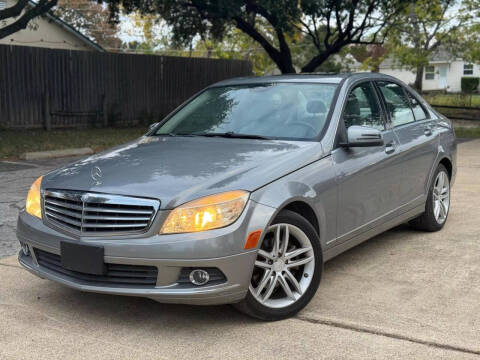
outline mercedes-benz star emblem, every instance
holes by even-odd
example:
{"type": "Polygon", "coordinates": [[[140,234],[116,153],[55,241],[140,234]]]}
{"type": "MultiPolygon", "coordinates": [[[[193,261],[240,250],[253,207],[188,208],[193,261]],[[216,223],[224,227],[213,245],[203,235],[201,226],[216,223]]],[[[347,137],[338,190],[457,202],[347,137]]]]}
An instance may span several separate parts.
{"type": "Polygon", "coordinates": [[[95,185],[99,185],[101,184],[102,174],[102,170],[97,166],[96,166],[92,168],[91,172],[91,176],[95,183],[95,185]]]}

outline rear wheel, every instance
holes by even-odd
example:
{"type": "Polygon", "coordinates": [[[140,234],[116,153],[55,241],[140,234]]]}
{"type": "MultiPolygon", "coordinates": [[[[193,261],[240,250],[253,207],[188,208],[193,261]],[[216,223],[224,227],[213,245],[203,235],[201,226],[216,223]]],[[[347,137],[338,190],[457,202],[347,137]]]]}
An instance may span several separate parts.
{"type": "Polygon", "coordinates": [[[421,216],[410,221],[409,224],[416,229],[428,231],[437,231],[442,229],[447,219],[450,207],[450,180],[448,172],[444,166],[440,163],[434,175],[434,179],[429,190],[425,211],[421,216]]]}
{"type": "Polygon", "coordinates": [[[258,253],[247,296],[241,303],[233,305],[239,310],[251,316],[264,320],[280,320],[291,316],[295,314],[308,304],[318,288],[322,272],[323,264],[322,252],[318,236],[311,224],[304,218],[296,213],[284,209],[277,217],[271,226],[266,230],[263,242],[258,253]]]}

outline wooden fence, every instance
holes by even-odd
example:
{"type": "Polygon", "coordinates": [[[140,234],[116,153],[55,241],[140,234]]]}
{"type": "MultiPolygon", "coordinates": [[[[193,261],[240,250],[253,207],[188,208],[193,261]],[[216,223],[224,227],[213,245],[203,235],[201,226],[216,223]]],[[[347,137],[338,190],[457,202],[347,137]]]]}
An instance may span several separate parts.
{"type": "Polygon", "coordinates": [[[252,71],[251,63],[246,61],[174,57],[147,55],[132,55],[35,48],[18,46],[0,45],[0,129],[55,128],[98,126],[126,126],[150,123],[161,119],[178,105],[196,92],[208,85],[227,78],[250,75],[252,71]]]}

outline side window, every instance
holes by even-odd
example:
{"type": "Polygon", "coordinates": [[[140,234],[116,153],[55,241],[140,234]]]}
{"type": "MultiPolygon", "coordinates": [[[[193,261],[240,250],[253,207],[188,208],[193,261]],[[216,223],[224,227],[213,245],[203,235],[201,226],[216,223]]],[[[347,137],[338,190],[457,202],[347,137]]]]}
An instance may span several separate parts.
{"type": "Polygon", "coordinates": [[[392,121],[394,127],[410,123],[415,121],[414,115],[410,106],[410,102],[401,86],[395,83],[383,81],[379,81],[378,84],[380,90],[384,98],[386,107],[392,121]]]}
{"type": "Polygon", "coordinates": [[[466,75],[473,75],[473,64],[464,64],[463,74],[466,75]]]}
{"type": "Polygon", "coordinates": [[[424,109],[419,102],[410,92],[406,91],[408,98],[409,98],[413,113],[416,121],[418,121],[423,120],[428,118],[428,116],[424,109]]]}
{"type": "Polygon", "coordinates": [[[373,85],[369,81],[354,88],[349,94],[343,117],[347,129],[353,125],[358,125],[367,126],[381,130],[385,129],[383,118],[373,85]]]}
{"type": "Polygon", "coordinates": [[[425,80],[434,80],[435,76],[435,67],[431,65],[425,67],[425,80]]]}

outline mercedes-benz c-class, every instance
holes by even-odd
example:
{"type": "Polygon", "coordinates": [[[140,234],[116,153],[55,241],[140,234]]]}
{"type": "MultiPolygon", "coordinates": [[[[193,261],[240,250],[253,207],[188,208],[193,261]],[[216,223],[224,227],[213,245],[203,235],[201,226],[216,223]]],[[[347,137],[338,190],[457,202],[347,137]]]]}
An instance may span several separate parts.
{"type": "Polygon", "coordinates": [[[319,288],[324,263],[350,248],[388,229],[407,222],[415,228],[426,231],[439,231],[447,221],[450,205],[450,189],[456,174],[456,141],[451,122],[433,109],[411,88],[395,78],[379,74],[358,74],[299,75],[233,79],[214,84],[187,101],[159,123],[153,124],[146,135],[129,143],[75,162],[46,174],[35,181],[29,191],[25,208],[19,215],[17,233],[22,249],[19,254],[20,264],[36,275],[82,291],[145,297],[162,302],[192,304],[231,304],[251,316],[266,320],[276,320],[291,316],[307,305],[319,288]]]}

